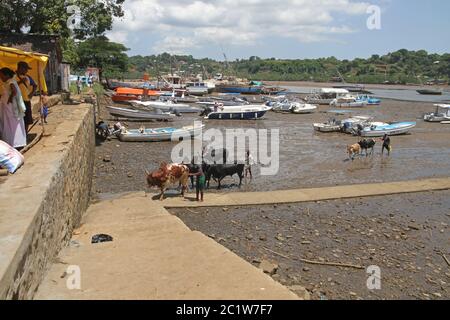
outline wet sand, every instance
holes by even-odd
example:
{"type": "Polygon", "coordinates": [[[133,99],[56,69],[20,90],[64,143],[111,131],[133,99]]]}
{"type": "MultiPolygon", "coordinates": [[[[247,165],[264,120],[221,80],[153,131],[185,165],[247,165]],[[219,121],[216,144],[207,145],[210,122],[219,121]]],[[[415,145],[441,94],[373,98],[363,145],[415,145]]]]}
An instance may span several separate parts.
{"type": "Polygon", "coordinates": [[[313,299],[450,299],[450,267],[442,256],[450,257],[449,225],[450,221],[450,191],[442,191],[379,197],[286,205],[221,208],[171,209],[172,213],[178,216],[192,229],[206,234],[256,266],[264,260],[279,266],[272,278],[288,286],[300,285],[306,287],[313,299]],[[323,262],[342,263],[366,267],[375,265],[381,268],[381,290],[369,290],[366,284],[368,277],[365,270],[304,263],[301,259],[323,262]]]}
{"type": "MultiPolygon", "coordinates": [[[[254,168],[254,180],[244,184],[240,191],[265,191],[295,188],[409,180],[413,179],[448,176],[450,169],[450,126],[432,123],[425,123],[422,119],[423,113],[435,110],[431,104],[384,100],[381,106],[368,107],[355,111],[355,114],[365,114],[373,116],[380,121],[417,121],[417,127],[408,135],[392,137],[393,151],[391,157],[381,157],[380,153],[381,145],[378,141],[374,157],[361,157],[352,162],[347,159],[346,146],[358,142],[358,137],[337,133],[326,134],[313,132],[312,123],[327,121],[332,115],[321,112],[328,110],[328,106],[319,106],[319,112],[309,115],[282,114],[269,112],[264,120],[252,121],[205,121],[206,129],[215,128],[222,130],[237,128],[254,128],[269,129],[274,128],[280,130],[280,166],[277,176],[261,176],[258,167],[254,168]]],[[[145,169],[156,169],[162,161],[170,161],[171,150],[176,144],[171,142],[151,143],[123,143],[114,139],[110,141],[100,142],[96,150],[96,157],[94,183],[94,193],[116,193],[145,190],[145,169]]],[[[145,123],[146,127],[180,126],[189,124],[201,118],[194,115],[185,117],[172,123],[145,123]]],[[[227,177],[223,182],[226,193],[238,191],[238,177],[232,178],[227,177]]],[[[101,119],[115,121],[107,113],[104,107],[109,102],[103,102],[101,108],[101,119]]],[[[130,128],[138,128],[141,124],[137,122],[128,122],[130,128]]],[[[216,183],[212,183],[210,192],[215,192],[216,183]]]]}

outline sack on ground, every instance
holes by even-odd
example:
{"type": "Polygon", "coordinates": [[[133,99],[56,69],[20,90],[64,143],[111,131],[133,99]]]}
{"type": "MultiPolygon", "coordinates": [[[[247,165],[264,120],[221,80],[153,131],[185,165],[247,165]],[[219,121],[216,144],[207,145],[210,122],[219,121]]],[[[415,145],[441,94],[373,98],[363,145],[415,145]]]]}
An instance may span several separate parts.
{"type": "Polygon", "coordinates": [[[1,140],[0,141],[0,167],[2,168],[6,168],[10,174],[11,173],[17,172],[15,171],[22,166],[24,162],[24,158],[22,154],[14,148],[5,142],[1,140]]]}

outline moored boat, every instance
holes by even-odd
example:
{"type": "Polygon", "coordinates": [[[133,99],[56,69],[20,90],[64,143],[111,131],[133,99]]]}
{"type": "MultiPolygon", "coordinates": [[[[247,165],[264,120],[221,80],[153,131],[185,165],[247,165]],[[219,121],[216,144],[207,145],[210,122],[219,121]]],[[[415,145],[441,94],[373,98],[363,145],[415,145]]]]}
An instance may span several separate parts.
{"type": "Polygon", "coordinates": [[[167,101],[131,101],[132,105],[138,108],[158,109],[165,112],[184,113],[197,113],[203,110],[202,109],[185,104],[177,103],[171,100],[167,101]]]}
{"type": "Polygon", "coordinates": [[[335,107],[341,107],[351,108],[364,107],[368,105],[368,102],[366,101],[357,100],[356,97],[349,95],[345,96],[344,96],[334,99],[330,104],[330,106],[335,107]]]}
{"type": "Polygon", "coordinates": [[[369,95],[359,95],[356,97],[356,101],[366,101],[368,105],[380,105],[381,103],[381,99],[376,98],[369,95]]]}
{"type": "Polygon", "coordinates": [[[450,121],[450,105],[444,104],[435,104],[434,106],[436,107],[436,111],[432,113],[428,113],[424,115],[424,121],[431,122],[437,122],[450,121]],[[441,109],[447,111],[445,112],[441,111],[441,109]]]}
{"type": "Polygon", "coordinates": [[[230,120],[249,120],[260,119],[272,108],[264,105],[241,105],[239,106],[226,106],[220,107],[215,111],[210,108],[207,109],[201,114],[205,116],[205,119],[230,120]]]}
{"type": "Polygon", "coordinates": [[[194,137],[199,135],[202,131],[205,126],[203,125],[197,125],[187,126],[180,128],[176,128],[170,127],[164,128],[144,129],[146,128],[138,129],[132,129],[124,130],[118,134],[119,140],[123,142],[147,142],[170,141],[179,141],[188,138],[194,137]]]}
{"type": "Polygon", "coordinates": [[[170,121],[174,120],[176,116],[175,114],[159,112],[151,112],[124,108],[109,106],[107,106],[108,112],[113,116],[120,118],[134,119],[147,120],[163,120],[170,121]]]}
{"type": "Polygon", "coordinates": [[[440,90],[436,89],[421,89],[417,90],[417,92],[422,95],[441,95],[444,93],[440,90]]]}
{"type": "Polygon", "coordinates": [[[297,114],[306,114],[313,113],[317,110],[317,106],[309,104],[304,103],[294,102],[291,107],[291,112],[297,114]]]}
{"type": "Polygon", "coordinates": [[[386,123],[374,122],[369,125],[363,128],[362,130],[358,130],[358,134],[363,137],[381,137],[386,134],[390,136],[397,135],[407,134],[410,130],[416,126],[416,122],[406,122],[386,123]]]}
{"type": "Polygon", "coordinates": [[[332,120],[327,121],[329,122],[321,123],[315,123],[314,122],[313,127],[315,131],[324,132],[340,132],[341,130],[341,123],[340,121],[332,120]]]}
{"type": "Polygon", "coordinates": [[[306,102],[312,104],[317,105],[328,105],[335,99],[349,94],[349,91],[345,89],[327,88],[321,88],[323,89],[313,91],[312,93],[305,98],[306,102]]]}

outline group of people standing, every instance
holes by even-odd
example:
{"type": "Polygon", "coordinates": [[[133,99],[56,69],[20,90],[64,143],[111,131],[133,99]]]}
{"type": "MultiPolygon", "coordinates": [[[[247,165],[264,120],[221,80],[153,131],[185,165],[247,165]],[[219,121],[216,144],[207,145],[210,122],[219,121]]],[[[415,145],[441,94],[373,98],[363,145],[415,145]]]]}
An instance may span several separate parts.
{"type": "Polygon", "coordinates": [[[37,86],[33,79],[27,74],[31,67],[25,62],[22,61],[18,63],[16,71],[6,68],[0,69],[1,90],[0,107],[0,139],[17,149],[25,147],[27,143],[27,134],[29,126],[33,124],[32,107],[31,100],[37,89],[37,86]]]}

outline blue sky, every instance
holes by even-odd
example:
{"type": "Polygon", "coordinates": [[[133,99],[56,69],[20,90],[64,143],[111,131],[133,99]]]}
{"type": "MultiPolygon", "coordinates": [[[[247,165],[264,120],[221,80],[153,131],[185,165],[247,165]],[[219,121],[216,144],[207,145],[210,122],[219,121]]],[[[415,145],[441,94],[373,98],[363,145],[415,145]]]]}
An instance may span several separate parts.
{"type": "Polygon", "coordinates": [[[115,22],[113,29],[108,35],[113,41],[122,42],[130,49],[129,55],[146,55],[164,52],[191,54],[197,58],[206,57],[223,60],[222,52],[226,53],[229,59],[244,58],[255,55],[265,58],[312,58],[332,56],[342,59],[352,59],[356,57],[367,57],[373,54],[383,54],[403,48],[414,50],[424,49],[430,52],[442,53],[450,51],[450,0],[378,0],[368,1],[346,0],[179,0],[125,0],[125,18],[115,22]],[[369,16],[366,9],[371,5],[378,5],[381,10],[381,30],[369,30],[365,24],[369,16]]]}

